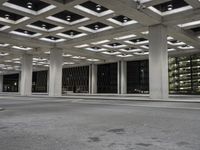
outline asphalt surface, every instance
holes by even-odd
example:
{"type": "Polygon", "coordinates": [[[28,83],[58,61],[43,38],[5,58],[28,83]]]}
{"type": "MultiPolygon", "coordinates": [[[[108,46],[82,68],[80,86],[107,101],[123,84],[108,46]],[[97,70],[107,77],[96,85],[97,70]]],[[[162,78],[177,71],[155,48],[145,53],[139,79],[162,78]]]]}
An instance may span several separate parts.
{"type": "Polygon", "coordinates": [[[200,150],[200,103],[147,102],[105,101],[95,100],[47,98],[7,97],[2,96],[0,99],[0,107],[5,110],[0,111],[0,150],[200,150]]]}

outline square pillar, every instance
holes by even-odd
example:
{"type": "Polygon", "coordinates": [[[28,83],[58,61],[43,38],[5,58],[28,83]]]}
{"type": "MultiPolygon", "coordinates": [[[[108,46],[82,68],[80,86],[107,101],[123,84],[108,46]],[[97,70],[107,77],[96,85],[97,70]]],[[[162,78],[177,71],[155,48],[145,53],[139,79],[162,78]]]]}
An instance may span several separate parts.
{"type": "Polygon", "coordinates": [[[22,58],[22,62],[20,63],[22,63],[21,72],[21,85],[20,92],[22,96],[30,96],[32,93],[32,62],[33,56],[30,54],[24,54],[22,58]]]}
{"type": "Polygon", "coordinates": [[[127,62],[125,61],[118,61],[118,94],[127,94],[127,62]]]}
{"type": "Polygon", "coordinates": [[[118,61],[117,64],[117,90],[118,92],[116,93],[121,94],[121,61],[118,61]]]}
{"type": "Polygon", "coordinates": [[[150,98],[153,99],[168,99],[169,92],[168,81],[168,57],[167,38],[167,28],[163,25],[155,25],[150,27],[149,28],[149,70],[150,90],[150,98]]]}
{"type": "Polygon", "coordinates": [[[3,75],[0,75],[0,92],[3,92],[3,75]]]}
{"type": "Polygon", "coordinates": [[[91,64],[89,67],[89,93],[92,94],[96,94],[97,92],[97,65],[95,64],[91,64]]]}
{"type": "Polygon", "coordinates": [[[63,59],[63,55],[62,57],[63,52],[62,49],[56,48],[52,49],[51,48],[50,55],[50,62],[49,79],[49,96],[61,96],[62,94],[62,73],[63,59]]]}
{"type": "Polygon", "coordinates": [[[125,61],[121,61],[121,94],[127,94],[127,62],[125,61]]]}

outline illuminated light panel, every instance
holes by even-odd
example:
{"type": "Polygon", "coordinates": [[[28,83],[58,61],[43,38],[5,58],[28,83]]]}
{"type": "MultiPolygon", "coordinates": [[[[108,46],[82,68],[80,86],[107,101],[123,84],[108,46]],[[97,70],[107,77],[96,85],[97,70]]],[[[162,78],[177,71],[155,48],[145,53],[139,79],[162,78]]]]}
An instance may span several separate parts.
{"type": "Polygon", "coordinates": [[[87,59],[87,60],[92,62],[96,62],[101,61],[99,59],[95,59],[91,58],[92,59],[87,59]]]}
{"type": "Polygon", "coordinates": [[[84,48],[87,50],[97,52],[106,51],[108,49],[97,47],[92,47],[90,48],[84,48]]]}
{"type": "Polygon", "coordinates": [[[48,11],[57,7],[53,5],[50,5],[40,10],[36,11],[30,9],[20,6],[7,2],[6,2],[2,4],[4,5],[3,6],[9,7],[10,8],[15,9],[19,11],[25,12],[33,15],[39,15],[48,11]]]}
{"type": "Polygon", "coordinates": [[[54,40],[47,38],[40,38],[40,40],[41,40],[49,42],[56,43],[66,41],[66,39],[60,39],[54,40]]]}
{"type": "Polygon", "coordinates": [[[134,53],[134,55],[148,55],[150,53],[148,52],[138,52],[134,53]]]}
{"type": "Polygon", "coordinates": [[[64,62],[63,65],[71,65],[75,64],[75,62],[64,62]]]}
{"type": "Polygon", "coordinates": [[[146,44],[149,43],[149,40],[144,40],[140,41],[136,42],[138,41],[134,42],[130,40],[126,40],[128,41],[123,41],[126,43],[136,45],[146,44]]]}
{"type": "Polygon", "coordinates": [[[78,45],[74,47],[76,48],[84,48],[90,46],[87,44],[81,44],[83,45],[78,45]]]}
{"type": "Polygon", "coordinates": [[[196,21],[195,21],[182,24],[178,24],[177,26],[181,27],[181,28],[195,25],[199,25],[200,24],[200,20],[196,21]]]}
{"type": "Polygon", "coordinates": [[[101,53],[109,55],[114,55],[121,54],[121,52],[117,51],[106,51],[101,53]]]}
{"type": "Polygon", "coordinates": [[[146,45],[143,45],[139,47],[146,49],[148,49],[150,48],[146,45]]]}
{"type": "Polygon", "coordinates": [[[131,34],[129,35],[123,36],[115,38],[113,39],[118,40],[122,40],[135,37],[137,36],[135,34],[131,34]]]}
{"type": "Polygon", "coordinates": [[[12,48],[20,50],[31,50],[33,49],[29,47],[19,46],[12,46],[12,48]]]}
{"type": "Polygon", "coordinates": [[[101,41],[93,42],[90,44],[97,45],[102,44],[110,42],[110,40],[103,40],[101,41]]]}
{"type": "Polygon", "coordinates": [[[0,56],[5,56],[9,55],[9,53],[1,52],[0,51],[0,56]]]}
{"type": "Polygon", "coordinates": [[[189,49],[193,49],[195,47],[188,45],[182,45],[184,46],[180,46],[177,48],[185,50],[189,49]]]}
{"type": "Polygon", "coordinates": [[[45,51],[47,52],[43,52],[46,54],[50,54],[50,51],[45,51]]]}
{"type": "Polygon", "coordinates": [[[100,13],[92,10],[80,5],[73,6],[75,7],[75,8],[87,13],[91,14],[95,16],[100,17],[110,14],[114,13],[114,11],[110,10],[108,10],[101,12],[100,13]]]}
{"type": "Polygon", "coordinates": [[[137,52],[142,51],[142,49],[134,48],[131,48],[127,49],[120,49],[120,51],[125,52],[137,52]]]}
{"type": "Polygon", "coordinates": [[[168,35],[167,40],[173,40],[174,38],[170,36],[169,37],[168,35]]]}
{"type": "Polygon", "coordinates": [[[71,57],[73,55],[69,54],[63,54],[63,57],[71,57]]]}
{"type": "Polygon", "coordinates": [[[32,38],[35,37],[42,35],[41,33],[37,33],[32,35],[28,34],[15,31],[11,31],[10,33],[21,36],[28,37],[32,38]]]}
{"type": "Polygon", "coordinates": [[[143,34],[146,35],[150,34],[149,33],[149,31],[140,32],[143,34]]]}
{"type": "Polygon", "coordinates": [[[112,18],[111,18],[107,19],[107,20],[113,23],[121,26],[125,26],[134,24],[139,23],[137,21],[133,20],[125,22],[121,22],[116,20],[112,18]]]}
{"type": "Polygon", "coordinates": [[[192,9],[194,7],[190,6],[187,6],[179,8],[164,12],[162,12],[155,8],[151,6],[147,8],[154,12],[162,16],[165,16],[177,13],[192,9]]]}
{"type": "Polygon", "coordinates": [[[93,33],[96,33],[104,31],[109,30],[113,28],[112,26],[109,26],[95,30],[89,28],[84,26],[80,26],[82,27],[79,27],[79,29],[93,33]]]}
{"type": "Polygon", "coordinates": [[[82,33],[75,35],[71,36],[73,35],[68,35],[63,33],[59,33],[56,35],[60,36],[71,39],[73,39],[85,36],[88,35],[86,33],[82,33]]]}
{"type": "Polygon", "coordinates": [[[168,44],[175,46],[184,45],[185,45],[185,43],[180,41],[175,42],[169,41],[168,40],[168,44]]]}
{"type": "Polygon", "coordinates": [[[48,18],[47,16],[47,19],[57,22],[64,23],[62,24],[72,25],[80,23],[86,21],[90,20],[90,19],[86,17],[75,21],[71,22],[61,19],[57,18],[53,16],[49,16],[48,18]]]}
{"type": "Polygon", "coordinates": [[[5,30],[11,27],[9,26],[4,26],[0,28],[0,32],[1,31],[5,30]]]}
{"type": "Polygon", "coordinates": [[[58,26],[54,28],[47,30],[49,29],[44,29],[44,28],[32,25],[26,25],[27,27],[35,29],[42,31],[44,31],[48,32],[46,31],[51,32],[56,31],[64,28],[65,27],[58,26]]]}
{"type": "Polygon", "coordinates": [[[120,54],[116,56],[119,57],[123,57],[124,58],[134,56],[131,54],[120,54]]]}
{"type": "Polygon", "coordinates": [[[177,50],[173,48],[168,48],[168,52],[175,51],[177,50]]]}
{"type": "Polygon", "coordinates": [[[27,20],[31,18],[28,17],[24,17],[16,21],[14,21],[9,19],[1,18],[0,16],[0,21],[12,24],[18,24],[27,20]]]}
{"type": "Polygon", "coordinates": [[[71,58],[76,59],[86,59],[86,57],[80,56],[74,56],[71,58]]]}
{"type": "Polygon", "coordinates": [[[115,49],[127,47],[128,46],[123,44],[117,45],[113,45],[105,44],[107,45],[102,45],[107,48],[111,48],[115,49]]]}
{"type": "Polygon", "coordinates": [[[0,47],[6,47],[10,45],[11,44],[4,43],[0,43],[0,47]]]}

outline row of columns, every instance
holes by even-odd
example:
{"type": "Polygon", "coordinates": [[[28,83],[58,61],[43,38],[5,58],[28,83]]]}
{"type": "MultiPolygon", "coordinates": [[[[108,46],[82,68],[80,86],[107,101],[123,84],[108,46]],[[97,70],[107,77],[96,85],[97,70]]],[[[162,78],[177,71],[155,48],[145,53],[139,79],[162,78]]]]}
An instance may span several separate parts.
{"type": "MultiPolygon", "coordinates": [[[[150,92],[150,98],[155,99],[168,99],[168,62],[167,39],[167,28],[162,25],[155,25],[150,27],[149,28],[149,74],[150,88],[149,86],[150,92]]],[[[51,50],[50,57],[49,83],[49,96],[61,96],[62,90],[62,66],[63,64],[62,49],[56,48],[51,50]]],[[[22,60],[21,78],[20,91],[22,96],[27,96],[31,95],[32,83],[32,62],[33,56],[29,54],[24,54],[22,60]]],[[[118,61],[118,94],[127,94],[127,63],[124,61],[118,61]]],[[[91,64],[89,68],[89,94],[93,94],[97,93],[97,65],[91,64]]],[[[0,91],[2,91],[2,80],[0,75],[0,91]]]]}

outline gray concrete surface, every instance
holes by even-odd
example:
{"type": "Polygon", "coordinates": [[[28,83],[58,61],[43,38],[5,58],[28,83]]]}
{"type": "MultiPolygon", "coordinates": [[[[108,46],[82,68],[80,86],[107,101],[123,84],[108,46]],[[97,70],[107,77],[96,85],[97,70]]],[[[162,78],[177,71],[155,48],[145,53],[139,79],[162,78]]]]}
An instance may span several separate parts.
{"type": "Polygon", "coordinates": [[[49,98],[6,97],[2,96],[0,99],[0,106],[6,110],[0,111],[0,150],[200,150],[200,103],[175,103],[169,102],[165,103],[157,102],[151,102],[101,101],[76,99],[76,100],[67,99],[49,98]]]}

